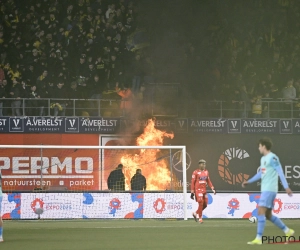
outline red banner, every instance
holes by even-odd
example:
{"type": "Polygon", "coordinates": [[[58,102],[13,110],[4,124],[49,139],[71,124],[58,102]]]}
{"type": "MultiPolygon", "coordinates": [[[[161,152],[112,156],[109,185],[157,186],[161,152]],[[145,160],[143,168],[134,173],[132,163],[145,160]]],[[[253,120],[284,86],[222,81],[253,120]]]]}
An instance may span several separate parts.
{"type": "MultiPolygon", "coordinates": [[[[0,167],[2,174],[2,189],[7,191],[32,190],[40,188],[54,190],[68,190],[77,191],[100,190],[100,154],[101,150],[89,149],[34,149],[0,149],[0,167]]],[[[26,134],[14,135],[5,135],[0,138],[1,145],[37,145],[41,144],[46,145],[68,145],[95,146],[99,145],[99,135],[79,135],[73,134],[67,135],[56,134],[52,135],[48,134],[38,134],[30,135],[26,134]]]]}

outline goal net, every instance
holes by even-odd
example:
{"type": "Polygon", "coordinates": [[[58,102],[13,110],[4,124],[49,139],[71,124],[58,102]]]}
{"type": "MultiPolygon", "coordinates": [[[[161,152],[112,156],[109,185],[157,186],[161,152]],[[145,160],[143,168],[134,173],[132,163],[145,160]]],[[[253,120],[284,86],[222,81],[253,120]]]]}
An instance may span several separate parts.
{"type": "MultiPolygon", "coordinates": [[[[94,200],[96,196],[103,197],[109,194],[129,195],[133,199],[139,200],[138,196],[134,197],[134,193],[142,193],[144,199],[156,193],[163,193],[171,199],[171,206],[177,206],[178,210],[182,210],[182,218],[186,218],[187,197],[186,174],[186,146],[77,146],[43,145],[0,145],[0,168],[2,176],[2,190],[6,193],[44,193],[77,194],[83,197],[83,202],[90,203],[89,198],[94,200]]],[[[165,199],[158,198],[153,201],[152,207],[158,216],[162,216],[167,204],[165,199]]],[[[115,201],[110,201],[109,206],[117,211],[118,207],[118,197],[115,201]]],[[[97,204],[102,206],[100,197],[97,204]]],[[[36,204],[43,208],[43,204],[36,204]]]]}

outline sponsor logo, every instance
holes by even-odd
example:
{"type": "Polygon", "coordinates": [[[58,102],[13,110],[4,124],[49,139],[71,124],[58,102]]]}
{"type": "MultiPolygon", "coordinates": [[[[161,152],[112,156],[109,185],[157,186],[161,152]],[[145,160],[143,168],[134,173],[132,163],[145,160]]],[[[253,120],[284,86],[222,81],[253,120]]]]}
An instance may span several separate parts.
{"type": "Polygon", "coordinates": [[[24,132],[24,120],[20,118],[11,118],[10,116],[9,121],[9,132],[24,132]]]}
{"type": "Polygon", "coordinates": [[[89,119],[82,118],[80,122],[80,125],[82,129],[82,132],[115,132],[116,129],[118,124],[119,124],[117,119],[95,119],[87,118],[89,119]]]}
{"type": "Polygon", "coordinates": [[[200,120],[195,121],[191,121],[191,127],[195,127],[210,128],[224,128],[225,126],[225,122],[227,121],[223,120],[200,120]]]}
{"type": "Polygon", "coordinates": [[[194,132],[202,132],[211,133],[209,132],[216,133],[224,133],[226,128],[227,124],[226,120],[217,119],[213,120],[197,120],[191,119],[189,126],[192,130],[194,132]]]}
{"type": "Polygon", "coordinates": [[[110,127],[114,126],[114,128],[117,124],[117,121],[119,120],[102,119],[83,119],[81,123],[82,126],[87,127],[110,127]]]}
{"type": "Polygon", "coordinates": [[[293,131],[292,124],[292,120],[280,120],[280,134],[291,134],[293,131]]]}
{"type": "Polygon", "coordinates": [[[282,121],[285,129],[287,129],[289,126],[289,121],[282,121]]]}
{"type": "Polygon", "coordinates": [[[231,124],[234,129],[237,127],[237,121],[231,121],[231,124]]]}
{"type": "MultiPolygon", "coordinates": [[[[176,151],[174,155],[173,153],[172,160],[172,164],[174,169],[179,172],[181,172],[183,171],[182,167],[183,169],[182,155],[182,151],[177,151],[177,153],[176,151]]],[[[190,168],[191,164],[191,158],[190,154],[186,152],[186,170],[188,170],[190,168]]]]}
{"type": "Polygon", "coordinates": [[[282,211],[283,201],[282,203],[281,199],[277,198],[274,200],[274,205],[273,212],[277,214],[278,214],[282,211]]]}
{"type": "Polygon", "coordinates": [[[39,208],[42,209],[44,208],[44,203],[42,199],[37,198],[31,202],[31,207],[34,213],[35,212],[37,211],[35,210],[39,208]]]}
{"type": "Polygon", "coordinates": [[[53,118],[47,118],[43,117],[39,118],[33,117],[28,117],[28,118],[25,123],[26,127],[58,127],[62,126],[63,119],[53,118]]]}
{"type": "Polygon", "coordinates": [[[79,118],[65,118],[65,132],[79,132],[79,118]]]}
{"type": "Polygon", "coordinates": [[[121,208],[121,202],[118,198],[114,198],[110,201],[109,206],[109,214],[111,214],[115,217],[117,210],[120,210],[121,208]]]}
{"type": "Polygon", "coordinates": [[[228,119],[228,133],[241,133],[241,120],[239,119],[228,119]]]}
{"type": "Polygon", "coordinates": [[[71,203],[61,203],[53,202],[55,203],[49,202],[51,203],[46,203],[41,199],[37,198],[31,202],[31,210],[32,208],[33,212],[36,212],[37,209],[52,210],[71,210],[72,208],[71,203]]]}
{"type": "Polygon", "coordinates": [[[241,160],[250,157],[248,153],[244,150],[236,147],[237,148],[230,148],[224,151],[220,156],[218,162],[218,171],[221,178],[226,182],[233,185],[240,185],[243,181],[248,179],[250,175],[242,173],[235,174],[230,171],[230,161],[231,161],[236,158],[241,160]]]}
{"type": "Polygon", "coordinates": [[[45,210],[71,210],[72,208],[72,207],[71,203],[45,203],[44,206],[45,210]]]}
{"type": "Polygon", "coordinates": [[[245,133],[273,133],[278,132],[278,120],[264,120],[248,119],[244,119],[246,120],[242,120],[242,132],[245,133]]]}
{"type": "MultiPolygon", "coordinates": [[[[54,175],[65,173],[68,177],[66,178],[72,178],[71,175],[74,174],[81,174],[85,176],[93,173],[94,164],[93,162],[93,158],[89,157],[75,157],[77,158],[67,157],[60,159],[57,157],[29,157],[23,156],[17,157],[0,157],[0,170],[6,170],[10,169],[13,176],[12,178],[22,178],[26,175],[35,175],[39,174],[41,169],[43,174],[48,175],[44,177],[51,178],[57,178],[54,175]]],[[[11,177],[6,175],[2,178],[9,178],[11,177]]],[[[92,174],[90,178],[93,178],[92,174]]],[[[30,176],[33,178],[36,176],[30,176]]],[[[76,178],[76,176],[73,177],[76,178]]]]}
{"type": "Polygon", "coordinates": [[[62,127],[63,121],[61,118],[55,117],[27,117],[27,119],[25,121],[25,132],[60,132],[62,127]]]}
{"type": "Polygon", "coordinates": [[[155,209],[156,213],[162,214],[166,209],[166,203],[164,199],[162,198],[158,198],[153,204],[153,208],[155,209]]]}
{"type": "Polygon", "coordinates": [[[175,203],[168,203],[167,205],[167,209],[170,210],[183,210],[183,203],[177,202],[175,203]]]}
{"type": "Polygon", "coordinates": [[[188,119],[176,119],[176,132],[188,132],[188,119]]]}
{"type": "Polygon", "coordinates": [[[243,127],[254,128],[272,128],[276,127],[277,123],[277,121],[261,121],[253,120],[249,121],[245,120],[243,122],[243,127]]]}
{"type": "Polygon", "coordinates": [[[300,203],[285,203],[283,207],[284,210],[299,210],[300,208],[300,203]]]}
{"type": "Polygon", "coordinates": [[[233,198],[228,202],[228,207],[227,207],[229,210],[228,214],[232,214],[230,215],[234,216],[234,212],[237,210],[239,210],[240,202],[237,200],[239,199],[233,198]]]}

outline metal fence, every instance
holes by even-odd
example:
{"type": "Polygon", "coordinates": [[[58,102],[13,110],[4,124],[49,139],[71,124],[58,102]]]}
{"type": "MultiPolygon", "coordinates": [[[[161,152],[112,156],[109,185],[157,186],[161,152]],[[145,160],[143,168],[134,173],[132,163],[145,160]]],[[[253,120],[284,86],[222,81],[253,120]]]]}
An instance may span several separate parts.
{"type": "MultiPolygon", "coordinates": [[[[283,99],[262,99],[261,106],[261,112],[254,113],[253,105],[238,101],[229,102],[223,101],[194,101],[178,98],[178,90],[172,86],[165,86],[163,92],[161,88],[153,92],[151,96],[133,103],[133,111],[141,115],[145,115],[187,118],[185,117],[202,118],[300,118],[300,99],[287,100],[283,99]]],[[[23,98],[18,99],[10,98],[0,98],[0,116],[71,116],[84,117],[88,116],[93,117],[125,117],[129,114],[124,110],[120,108],[122,102],[126,102],[126,100],[108,99],[57,99],[39,98],[35,99],[23,98]]]]}
{"type": "Polygon", "coordinates": [[[300,118],[300,99],[287,100],[285,99],[269,99],[262,99],[259,105],[252,103],[248,103],[237,101],[225,102],[227,101],[212,101],[208,102],[194,101],[189,101],[185,104],[183,109],[181,108],[185,114],[182,114],[182,117],[209,118],[300,118]]]}
{"type": "Polygon", "coordinates": [[[17,99],[11,98],[0,98],[0,116],[68,116],[96,116],[94,117],[104,116],[111,117],[124,116],[120,108],[120,104],[123,100],[109,99],[76,99],[36,98],[35,99],[29,98],[21,98],[17,99]]]}

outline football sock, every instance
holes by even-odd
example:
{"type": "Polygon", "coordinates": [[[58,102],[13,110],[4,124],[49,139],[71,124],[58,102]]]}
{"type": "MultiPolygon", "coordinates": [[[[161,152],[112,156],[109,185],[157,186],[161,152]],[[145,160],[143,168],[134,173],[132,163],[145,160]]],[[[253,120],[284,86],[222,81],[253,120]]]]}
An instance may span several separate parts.
{"type": "Polygon", "coordinates": [[[0,227],[0,237],[2,237],[3,231],[3,227],[0,227]]]}
{"type": "Polygon", "coordinates": [[[270,220],[270,221],[286,233],[289,231],[289,227],[288,229],[285,224],[281,221],[281,219],[273,215],[272,216],[270,220]]]}
{"type": "Polygon", "coordinates": [[[257,217],[258,221],[257,228],[257,234],[256,238],[259,239],[261,239],[264,231],[266,220],[265,215],[258,215],[257,217]]]}
{"type": "Polygon", "coordinates": [[[198,204],[198,208],[197,213],[199,217],[200,220],[202,218],[203,206],[203,202],[199,202],[198,204]]]}

